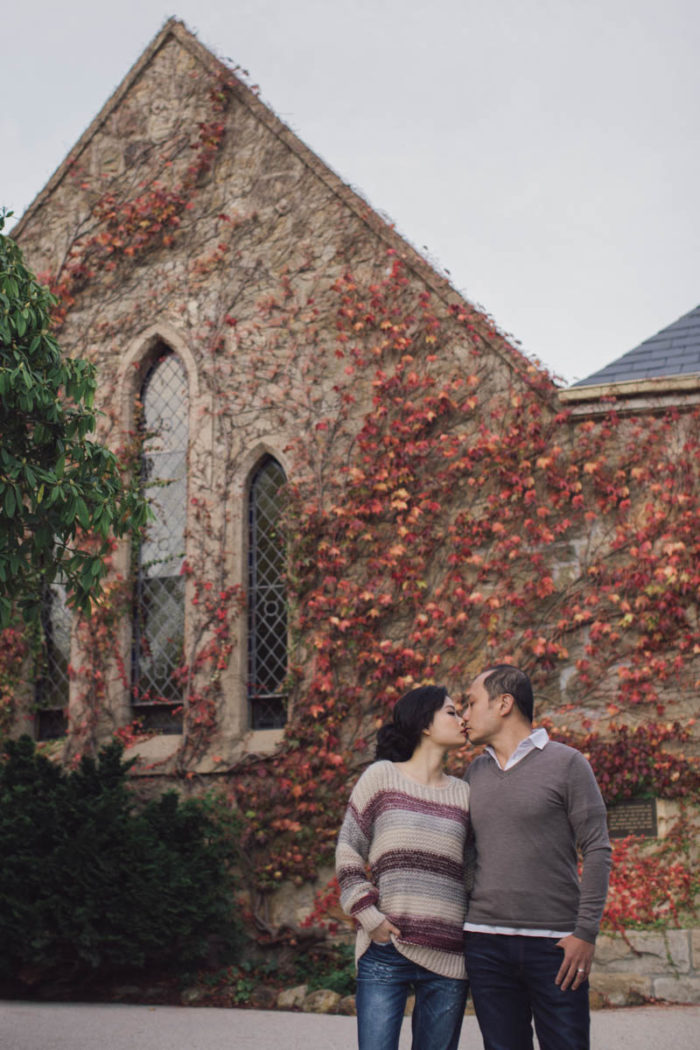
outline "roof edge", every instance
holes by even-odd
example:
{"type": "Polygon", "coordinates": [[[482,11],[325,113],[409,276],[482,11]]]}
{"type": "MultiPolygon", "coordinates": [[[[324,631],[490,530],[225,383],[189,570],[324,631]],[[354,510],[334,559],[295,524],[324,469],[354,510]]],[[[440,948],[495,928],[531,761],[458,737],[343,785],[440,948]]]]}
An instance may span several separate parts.
{"type": "Polygon", "coordinates": [[[665,393],[688,392],[700,389],[700,373],[693,373],[685,376],[672,375],[640,380],[628,380],[591,385],[563,388],[558,391],[559,399],[565,403],[597,400],[610,397],[623,398],[644,395],[657,395],[665,393]]]}

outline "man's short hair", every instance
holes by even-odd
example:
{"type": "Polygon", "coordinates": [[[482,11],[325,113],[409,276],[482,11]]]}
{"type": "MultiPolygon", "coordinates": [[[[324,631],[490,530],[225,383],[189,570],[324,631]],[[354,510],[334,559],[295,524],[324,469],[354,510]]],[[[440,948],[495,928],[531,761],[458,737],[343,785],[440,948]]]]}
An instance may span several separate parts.
{"type": "Polygon", "coordinates": [[[485,670],[486,675],[483,682],[490,700],[499,695],[507,693],[513,696],[517,707],[530,724],[533,722],[534,710],[534,703],[532,686],[528,675],[517,667],[507,664],[499,664],[485,670]]]}

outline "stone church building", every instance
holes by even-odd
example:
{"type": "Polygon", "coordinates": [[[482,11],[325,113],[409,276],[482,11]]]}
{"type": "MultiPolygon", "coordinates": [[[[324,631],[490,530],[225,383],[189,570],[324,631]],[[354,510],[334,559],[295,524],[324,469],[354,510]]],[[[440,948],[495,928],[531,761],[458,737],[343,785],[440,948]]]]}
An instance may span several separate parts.
{"type": "Polygon", "coordinates": [[[617,722],[678,721],[686,735],[671,739],[670,750],[698,748],[689,720],[697,703],[700,660],[698,625],[698,310],[688,315],[685,347],[663,371],[658,340],[639,369],[639,352],[567,391],[558,387],[290,131],[244,82],[176,20],[168,21],[13,230],[30,266],[58,295],[54,322],[64,352],[89,358],[98,369],[99,435],[139,473],[155,514],[146,534],[114,549],[110,581],[91,618],[79,625],[71,616],[59,585],[47,598],[41,655],[15,714],[15,731],[32,731],[73,757],[120,733],[146,774],[228,775],[262,756],[280,754],[313,725],[318,753],[367,756],[377,719],[399,693],[418,680],[444,680],[455,694],[489,661],[512,658],[533,672],[541,714],[583,733],[617,722]]]}

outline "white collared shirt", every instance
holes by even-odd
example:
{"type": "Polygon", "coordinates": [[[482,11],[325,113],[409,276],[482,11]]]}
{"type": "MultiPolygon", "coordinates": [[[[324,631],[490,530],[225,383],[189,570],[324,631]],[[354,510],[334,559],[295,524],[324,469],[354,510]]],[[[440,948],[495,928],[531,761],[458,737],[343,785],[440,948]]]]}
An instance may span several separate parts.
{"type": "MultiPolygon", "coordinates": [[[[542,750],[546,745],[549,739],[547,731],[543,728],[539,728],[532,731],[529,736],[522,740],[508,759],[504,767],[500,766],[494,750],[489,744],[484,749],[502,769],[506,771],[513,767],[534,749],[542,750]]],[[[557,939],[570,935],[573,931],[561,931],[494,926],[465,922],[463,927],[464,931],[489,933],[493,934],[549,937],[557,939]]]]}
{"type": "MultiPolygon", "coordinates": [[[[533,729],[530,735],[521,741],[502,768],[506,771],[516,765],[527,754],[532,750],[536,748],[542,750],[548,742],[549,738],[547,731],[543,728],[533,729]]],[[[498,763],[495,751],[490,745],[486,745],[485,750],[498,763]]]]}

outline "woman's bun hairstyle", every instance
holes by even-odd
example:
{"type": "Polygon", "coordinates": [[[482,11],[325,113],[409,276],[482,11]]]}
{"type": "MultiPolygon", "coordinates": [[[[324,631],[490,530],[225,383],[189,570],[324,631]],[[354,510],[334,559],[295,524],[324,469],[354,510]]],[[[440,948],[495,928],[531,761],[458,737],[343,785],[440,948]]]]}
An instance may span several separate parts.
{"type": "Polygon", "coordinates": [[[403,695],[397,702],[393,710],[392,720],[381,727],[378,732],[376,745],[375,760],[387,760],[395,762],[404,762],[410,759],[420,742],[423,730],[428,728],[432,722],[436,711],[442,707],[447,696],[447,688],[429,685],[416,688],[403,695]]]}
{"type": "Polygon", "coordinates": [[[395,762],[407,761],[412,755],[415,748],[413,737],[409,737],[392,723],[387,723],[380,728],[377,735],[375,760],[389,760],[395,762]]]}

